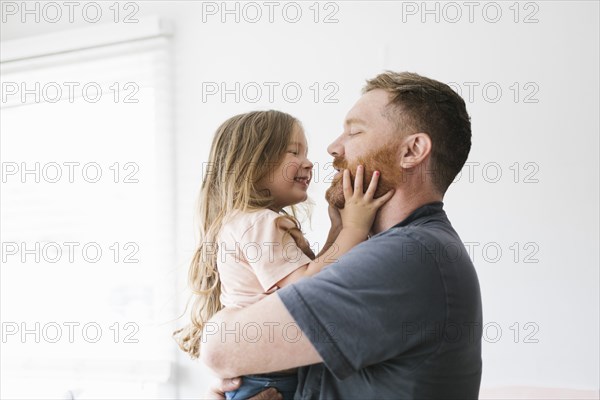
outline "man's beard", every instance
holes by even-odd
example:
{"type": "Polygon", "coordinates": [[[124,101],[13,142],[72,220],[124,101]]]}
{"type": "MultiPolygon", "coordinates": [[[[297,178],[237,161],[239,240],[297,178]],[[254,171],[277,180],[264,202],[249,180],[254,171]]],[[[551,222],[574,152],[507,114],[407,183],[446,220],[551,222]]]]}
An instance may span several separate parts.
{"type": "MultiPolygon", "coordinates": [[[[397,186],[401,181],[403,176],[403,172],[400,168],[396,166],[399,144],[392,144],[394,145],[384,146],[367,154],[350,163],[343,157],[334,159],[333,166],[343,172],[343,169],[350,169],[351,183],[353,190],[356,170],[357,166],[361,164],[364,168],[363,187],[363,193],[366,191],[370,183],[374,172],[379,171],[380,175],[374,198],[378,198],[397,186]]],[[[343,210],[345,204],[345,200],[343,192],[343,174],[340,174],[332,181],[331,186],[326,192],[325,197],[329,204],[343,210]]]]}

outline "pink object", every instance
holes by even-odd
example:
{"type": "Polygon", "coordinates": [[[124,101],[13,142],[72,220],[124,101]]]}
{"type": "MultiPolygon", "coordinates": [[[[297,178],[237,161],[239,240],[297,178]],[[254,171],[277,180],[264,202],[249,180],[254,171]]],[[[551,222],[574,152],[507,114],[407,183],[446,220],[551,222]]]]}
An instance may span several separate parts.
{"type": "MultiPolygon", "coordinates": [[[[222,285],[221,302],[225,307],[243,308],[258,301],[276,290],[276,283],[300,267],[311,262],[310,258],[303,253],[289,234],[285,235],[284,229],[276,227],[275,220],[281,215],[268,209],[251,212],[234,211],[225,221],[218,237],[218,245],[217,264],[222,285]]],[[[284,220],[278,224],[289,224],[290,229],[293,225],[284,220]]]]}

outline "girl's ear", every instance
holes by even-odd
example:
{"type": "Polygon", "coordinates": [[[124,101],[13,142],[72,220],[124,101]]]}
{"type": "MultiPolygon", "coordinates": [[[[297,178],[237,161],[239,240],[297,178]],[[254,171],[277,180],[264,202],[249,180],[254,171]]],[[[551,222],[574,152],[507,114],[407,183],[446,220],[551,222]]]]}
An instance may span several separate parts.
{"type": "Polygon", "coordinates": [[[425,133],[415,133],[404,138],[400,147],[400,167],[407,169],[415,167],[424,161],[428,157],[431,152],[432,147],[432,143],[429,135],[425,133]]]}

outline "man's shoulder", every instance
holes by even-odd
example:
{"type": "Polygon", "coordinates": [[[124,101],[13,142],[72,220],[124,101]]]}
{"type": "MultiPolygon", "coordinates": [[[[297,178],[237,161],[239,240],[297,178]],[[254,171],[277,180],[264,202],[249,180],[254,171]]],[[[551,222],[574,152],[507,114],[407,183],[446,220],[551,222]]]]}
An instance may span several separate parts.
{"type": "Polygon", "coordinates": [[[432,269],[446,268],[450,264],[458,264],[468,268],[473,265],[464,245],[459,236],[447,221],[432,221],[425,224],[394,227],[373,237],[355,248],[357,258],[374,260],[384,265],[392,264],[397,268],[409,268],[413,266],[419,266],[418,271],[426,272],[423,266],[428,266],[432,269]]]}
{"type": "Polygon", "coordinates": [[[435,273],[436,268],[424,254],[428,254],[428,249],[434,247],[435,236],[430,233],[424,232],[422,228],[402,227],[404,228],[393,228],[374,236],[368,240],[359,244],[353,248],[340,259],[340,268],[347,266],[359,269],[365,268],[370,271],[378,271],[373,277],[379,279],[383,276],[390,278],[398,274],[403,275],[412,269],[411,274],[424,274],[435,273]],[[433,268],[423,268],[423,264],[427,264],[433,268]]]}

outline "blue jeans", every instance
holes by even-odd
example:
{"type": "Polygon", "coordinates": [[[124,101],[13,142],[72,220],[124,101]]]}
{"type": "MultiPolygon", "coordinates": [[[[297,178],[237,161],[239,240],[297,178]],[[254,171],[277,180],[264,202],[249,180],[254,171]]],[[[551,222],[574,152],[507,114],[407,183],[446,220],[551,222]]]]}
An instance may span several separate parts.
{"type": "Polygon", "coordinates": [[[226,392],[225,396],[227,400],[246,400],[271,387],[276,388],[278,392],[282,394],[284,400],[293,400],[298,383],[297,374],[287,374],[274,373],[270,374],[250,375],[243,376],[241,385],[237,390],[226,392]]]}

